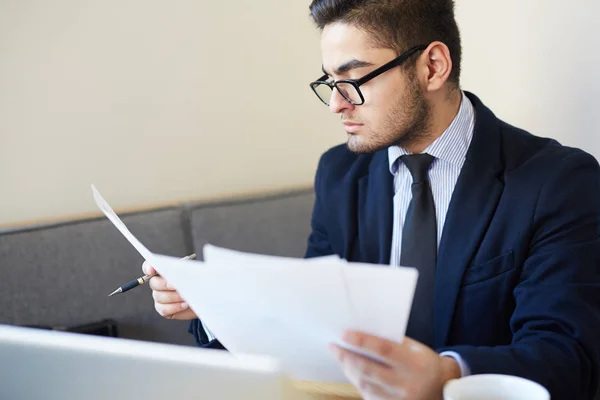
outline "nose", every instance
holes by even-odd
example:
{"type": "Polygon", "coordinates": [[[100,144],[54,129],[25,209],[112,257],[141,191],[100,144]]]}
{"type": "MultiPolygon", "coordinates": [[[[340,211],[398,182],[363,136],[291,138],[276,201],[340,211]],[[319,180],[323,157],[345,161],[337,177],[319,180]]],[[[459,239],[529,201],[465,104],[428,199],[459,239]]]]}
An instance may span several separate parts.
{"type": "Polygon", "coordinates": [[[342,112],[347,109],[352,110],[355,106],[344,98],[337,89],[334,88],[331,94],[331,97],[329,103],[329,108],[331,112],[337,114],[342,112]]]}

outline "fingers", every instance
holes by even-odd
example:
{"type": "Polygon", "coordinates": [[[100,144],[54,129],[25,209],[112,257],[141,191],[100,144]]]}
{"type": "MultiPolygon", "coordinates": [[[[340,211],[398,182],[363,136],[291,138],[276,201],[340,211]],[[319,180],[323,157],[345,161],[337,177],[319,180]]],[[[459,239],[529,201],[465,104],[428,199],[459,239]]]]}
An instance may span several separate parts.
{"type": "Polygon", "coordinates": [[[179,303],[183,303],[184,301],[176,291],[163,291],[155,290],[151,293],[156,303],[165,304],[179,303]]]}
{"type": "Polygon", "coordinates": [[[410,357],[410,353],[418,350],[419,343],[409,338],[405,338],[402,343],[398,343],[364,333],[355,331],[347,331],[343,336],[342,340],[352,346],[357,347],[369,353],[376,354],[385,360],[391,365],[399,365],[404,360],[410,357]]]}
{"type": "Polygon", "coordinates": [[[180,319],[178,317],[186,311],[190,311],[188,305],[184,302],[178,303],[164,304],[155,302],[155,309],[159,315],[165,318],[172,319],[180,319]]]}
{"type": "MultiPolygon", "coordinates": [[[[152,294],[154,301],[154,306],[157,313],[163,317],[168,319],[185,320],[189,320],[197,318],[194,312],[179,294],[164,278],[157,275],[148,280],[148,284],[152,290],[152,294]]],[[[145,275],[154,275],[157,271],[147,262],[143,262],[142,269],[145,275]]]]}
{"type": "Polygon", "coordinates": [[[145,260],[142,266],[142,271],[147,275],[152,275],[156,274],[156,270],[146,261],[145,260]]]}
{"type": "Polygon", "coordinates": [[[169,285],[167,281],[163,278],[159,276],[155,276],[150,279],[148,283],[149,285],[152,290],[161,291],[173,291],[173,287],[169,285]]]}
{"type": "Polygon", "coordinates": [[[361,393],[365,399],[402,399],[407,398],[407,391],[402,387],[403,381],[402,375],[395,369],[332,344],[329,348],[340,363],[343,371],[349,380],[361,393]]]}
{"type": "Polygon", "coordinates": [[[366,378],[370,381],[380,383],[378,384],[393,385],[398,379],[398,371],[393,370],[391,367],[352,352],[335,345],[330,346],[334,355],[342,365],[345,371],[351,374],[358,385],[361,379],[366,378]]]}
{"type": "Polygon", "coordinates": [[[177,291],[170,289],[165,279],[157,276],[150,279],[149,284],[152,289],[152,296],[154,300],[154,305],[158,314],[169,319],[179,319],[178,315],[189,308],[187,303],[183,300],[177,291]]]}
{"type": "Polygon", "coordinates": [[[158,314],[167,319],[188,320],[198,318],[194,312],[184,300],[179,295],[176,291],[153,291],[154,307],[158,314]]]}

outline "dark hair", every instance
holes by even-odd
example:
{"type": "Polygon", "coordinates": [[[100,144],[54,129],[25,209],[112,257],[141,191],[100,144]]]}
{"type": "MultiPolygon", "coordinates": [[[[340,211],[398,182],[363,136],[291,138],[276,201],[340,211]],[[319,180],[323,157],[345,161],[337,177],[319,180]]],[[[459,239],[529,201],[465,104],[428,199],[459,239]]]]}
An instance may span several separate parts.
{"type": "Polygon", "coordinates": [[[461,55],[461,47],[460,34],[455,18],[453,0],[313,0],[310,9],[311,16],[321,31],[327,25],[338,22],[352,24],[363,30],[371,35],[376,45],[394,50],[399,54],[415,46],[422,45],[427,45],[434,41],[443,42],[449,49],[453,66],[449,81],[459,86],[461,55]]]}

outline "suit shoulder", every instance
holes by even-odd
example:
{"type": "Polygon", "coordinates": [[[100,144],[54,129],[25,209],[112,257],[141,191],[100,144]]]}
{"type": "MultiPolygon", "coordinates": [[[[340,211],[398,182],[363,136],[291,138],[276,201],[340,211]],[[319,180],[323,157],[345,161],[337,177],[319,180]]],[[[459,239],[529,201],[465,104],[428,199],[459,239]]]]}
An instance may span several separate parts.
{"type": "Polygon", "coordinates": [[[336,192],[340,189],[345,188],[351,188],[363,177],[373,172],[374,167],[378,169],[387,168],[388,152],[386,148],[373,153],[365,153],[357,154],[347,149],[346,145],[339,145],[330,149],[322,155],[317,170],[314,183],[315,190],[318,195],[336,192]]]}
{"type": "Polygon", "coordinates": [[[561,164],[561,160],[567,159],[598,165],[597,161],[593,156],[579,148],[565,146],[554,139],[544,137],[536,136],[522,129],[513,126],[502,121],[501,123],[503,142],[502,149],[506,163],[506,169],[509,171],[526,167],[544,168],[548,172],[555,170],[561,164]]]}
{"type": "Polygon", "coordinates": [[[319,163],[320,167],[329,167],[333,165],[351,165],[357,160],[358,154],[354,153],[349,150],[345,144],[341,144],[333,147],[328,150],[324,153],[322,155],[319,163]]]}
{"type": "Polygon", "coordinates": [[[349,174],[353,175],[368,170],[370,164],[374,154],[358,154],[349,150],[345,144],[341,144],[331,148],[321,156],[317,173],[326,176],[330,179],[338,179],[349,174]]]}

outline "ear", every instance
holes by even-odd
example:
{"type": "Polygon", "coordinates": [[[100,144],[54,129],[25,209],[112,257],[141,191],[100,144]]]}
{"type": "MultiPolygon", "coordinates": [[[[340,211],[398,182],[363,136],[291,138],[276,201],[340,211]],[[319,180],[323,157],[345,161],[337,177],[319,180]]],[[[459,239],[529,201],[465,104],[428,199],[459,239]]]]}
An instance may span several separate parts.
{"type": "Polygon", "coordinates": [[[431,43],[421,56],[419,62],[422,66],[418,69],[422,74],[421,79],[427,92],[433,92],[441,89],[448,80],[453,67],[449,49],[444,43],[437,41],[431,43]]]}

